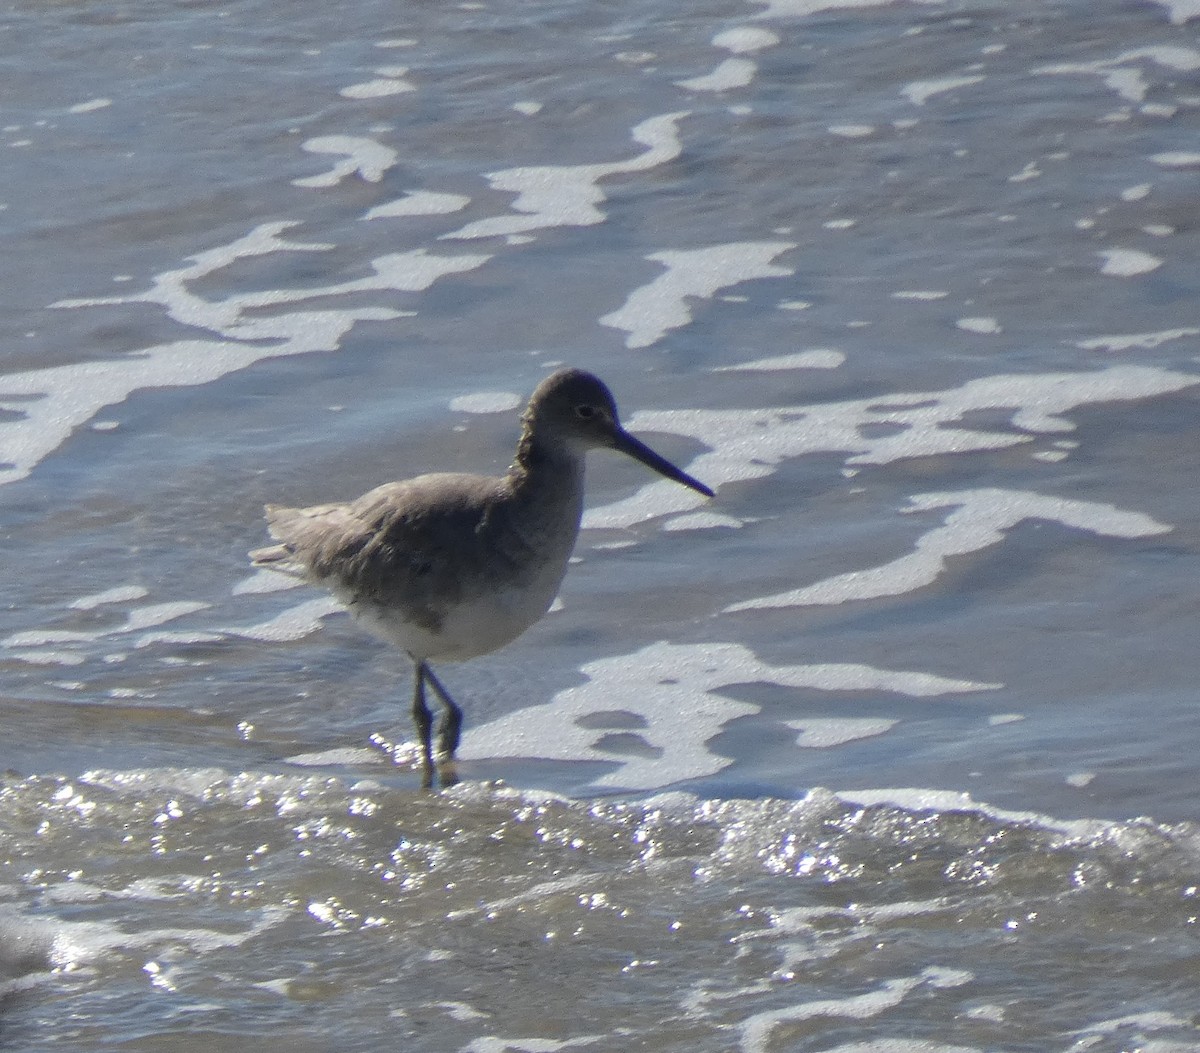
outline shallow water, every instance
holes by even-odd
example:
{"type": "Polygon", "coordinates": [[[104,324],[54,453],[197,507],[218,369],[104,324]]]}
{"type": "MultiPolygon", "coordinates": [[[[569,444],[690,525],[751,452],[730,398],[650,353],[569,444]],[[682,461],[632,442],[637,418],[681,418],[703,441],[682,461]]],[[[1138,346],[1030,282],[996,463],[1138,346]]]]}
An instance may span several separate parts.
{"type": "Polygon", "coordinates": [[[0,502],[7,595],[0,612],[1,769],[0,964],[7,984],[0,1039],[13,1048],[566,1049],[1183,1049],[1198,1046],[1195,989],[1197,470],[1196,186],[1200,72],[1194,2],[715,2],[697,6],[490,3],[399,11],[383,5],[193,4],[132,8],[100,1],[10,8],[0,42],[10,59],[0,132],[8,176],[0,192],[0,502]],[[250,571],[244,553],[265,541],[261,504],[333,501],[429,468],[500,471],[511,456],[517,408],[558,362],[593,368],[612,385],[630,428],[719,491],[712,503],[603,454],[591,460],[586,525],[557,609],[505,651],[440,672],[468,711],[460,788],[439,797],[417,791],[404,659],[364,635],[323,594],[250,571]]]}
{"type": "Polygon", "coordinates": [[[860,1049],[1127,1048],[1131,1040],[1181,1050],[1194,1038],[1196,888],[1180,878],[1196,867],[1196,828],[1084,821],[1059,825],[969,811],[848,803],[819,790],[798,801],[697,800],[676,794],[635,803],[581,802],[470,785],[440,797],[322,777],[193,771],[96,772],[75,783],[45,778],[13,781],[4,790],[7,815],[30,831],[8,839],[13,973],[54,967],[52,979],[12,997],[14,1046],[51,1034],[70,1045],[201,1048],[446,1048],[860,1049]],[[87,861],[74,873],[42,867],[50,854],[87,861]]]}

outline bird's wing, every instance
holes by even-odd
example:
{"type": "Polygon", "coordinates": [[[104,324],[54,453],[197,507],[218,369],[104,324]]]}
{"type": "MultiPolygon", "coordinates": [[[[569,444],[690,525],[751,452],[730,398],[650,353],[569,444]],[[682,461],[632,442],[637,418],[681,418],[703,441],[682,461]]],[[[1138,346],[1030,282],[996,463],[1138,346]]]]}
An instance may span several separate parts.
{"type": "Polygon", "coordinates": [[[497,486],[496,481],[477,476],[444,474],[423,476],[380,486],[352,502],[298,508],[267,506],[269,532],[280,544],[251,552],[254,564],[298,575],[365,599],[407,596],[409,602],[426,591],[448,597],[444,574],[453,566],[461,568],[470,563],[478,546],[478,530],[490,504],[479,495],[497,486]]]}

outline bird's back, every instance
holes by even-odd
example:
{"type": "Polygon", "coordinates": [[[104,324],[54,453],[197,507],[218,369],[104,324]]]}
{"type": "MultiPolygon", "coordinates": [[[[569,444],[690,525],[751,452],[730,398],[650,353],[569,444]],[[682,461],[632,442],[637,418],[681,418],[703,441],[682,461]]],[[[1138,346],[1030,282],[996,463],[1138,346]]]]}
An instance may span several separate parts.
{"type": "Polygon", "coordinates": [[[558,590],[577,533],[582,500],[582,478],[551,495],[538,494],[535,501],[514,485],[514,478],[445,473],[384,484],[352,502],[296,509],[270,505],[267,510],[270,532],[281,544],[251,553],[255,564],[297,575],[329,588],[367,625],[418,658],[466,658],[489,652],[515,638],[545,613],[558,590]]]}

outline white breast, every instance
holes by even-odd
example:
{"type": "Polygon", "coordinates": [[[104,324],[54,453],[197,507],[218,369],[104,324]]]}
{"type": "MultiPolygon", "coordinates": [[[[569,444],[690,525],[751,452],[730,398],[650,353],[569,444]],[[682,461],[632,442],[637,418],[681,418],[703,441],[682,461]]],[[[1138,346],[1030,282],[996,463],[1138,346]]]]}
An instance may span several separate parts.
{"type": "Polygon", "coordinates": [[[403,608],[379,605],[360,599],[350,605],[350,611],[358,621],[377,635],[403,649],[415,659],[460,661],[491,652],[514,640],[543,616],[556,598],[567,567],[569,549],[562,557],[546,561],[524,587],[506,586],[480,594],[447,610],[437,632],[406,619],[403,608]]]}

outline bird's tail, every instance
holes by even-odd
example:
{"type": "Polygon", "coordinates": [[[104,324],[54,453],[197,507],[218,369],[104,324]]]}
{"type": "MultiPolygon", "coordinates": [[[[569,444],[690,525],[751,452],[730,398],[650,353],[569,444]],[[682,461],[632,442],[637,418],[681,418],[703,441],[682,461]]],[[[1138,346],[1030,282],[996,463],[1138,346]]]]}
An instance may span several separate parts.
{"type": "Polygon", "coordinates": [[[293,554],[290,548],[283,544],[279,544],[250,551],[248,555],[252,564],[257,567],[262,567],[279,570],[287,569],[280,564],[287,564],[291,559],[293,554]]]}
{"type": "MultiPolygon", "coordinates": [[[[253,550],[248,553],[252,566],[288,573],[298,573],[301,569],[294,562],[294,549],[286,540],[281,543],[253,550]]],[[[277,527],[278,522],[290,519],[297,510],[277,505],[267,505],[266,510],[269,531],[273,537],[279,540],[281,535],[277,527]]]]}

